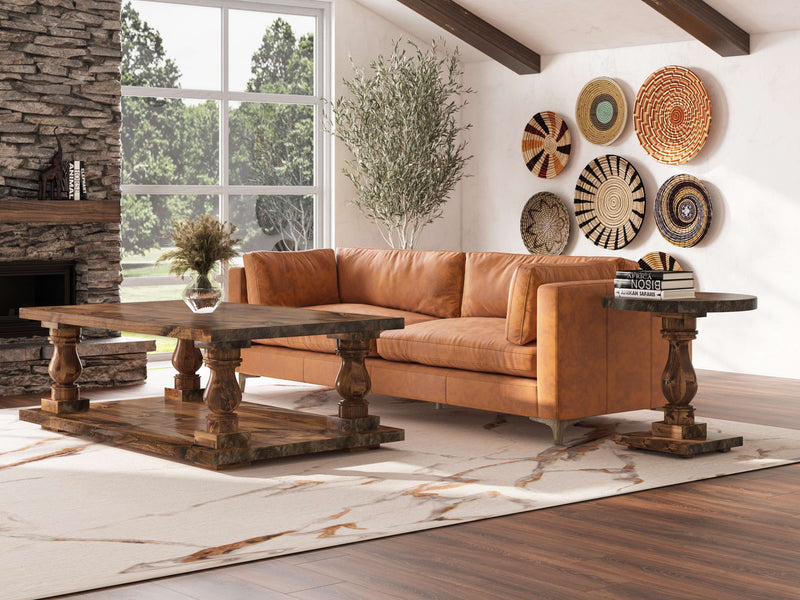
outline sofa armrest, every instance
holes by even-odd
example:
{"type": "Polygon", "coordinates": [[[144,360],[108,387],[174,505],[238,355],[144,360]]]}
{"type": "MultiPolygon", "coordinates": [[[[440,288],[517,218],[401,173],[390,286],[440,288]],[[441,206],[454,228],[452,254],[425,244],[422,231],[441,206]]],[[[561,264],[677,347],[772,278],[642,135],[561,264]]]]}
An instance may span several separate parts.
{"type": "Polygon", "coordinates": [[[246,277],[244,267],[233,266],[228,269],[228,302],[247,303],[247,296],[246,277]]]}
{"type": "Polygon", "coordinates": [[[649,313],[611,310],[602,307],[602,295],[613,295],[613,283],[609,281],[576,281],[547,284],[539,287],[537,299],[537,351],[538,417],[561,420],[577,418],[590,414],[604,414],[664,405],[660,389],[660,381],[668,350],[667,342],[660,337],[660,320],[649,313]]]}

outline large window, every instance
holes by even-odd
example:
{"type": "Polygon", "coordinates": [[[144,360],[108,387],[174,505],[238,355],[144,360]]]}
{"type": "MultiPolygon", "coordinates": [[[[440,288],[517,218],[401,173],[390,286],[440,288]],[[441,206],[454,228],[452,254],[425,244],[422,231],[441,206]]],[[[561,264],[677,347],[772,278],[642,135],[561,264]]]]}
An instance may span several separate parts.
{"type": "Polygon", "coordinates": [[[122,201],[123,301],[179,298],[179,290],[187,283],[168,275],[168,264],[153,265],[156,259],[170,247],[172,221],[209,213],[236,225],[242,251],[302,249],[329,245],[328,146],[322,127],[322,98],[327,96],[328,21],[326,4],[303,0],[285,0],[279,4],[264,0],[124,0],[122,11],[122,201]]]}

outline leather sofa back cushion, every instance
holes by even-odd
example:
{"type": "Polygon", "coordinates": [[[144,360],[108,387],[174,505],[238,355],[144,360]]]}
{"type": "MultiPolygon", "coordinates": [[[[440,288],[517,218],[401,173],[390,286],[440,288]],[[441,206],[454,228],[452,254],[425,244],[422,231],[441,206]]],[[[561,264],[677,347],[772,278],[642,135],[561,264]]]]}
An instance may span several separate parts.
{"type": "Polygon", "coordinates": [[[358,248],[338,248],[336,254],[340,302],[369,304],[426,314],[443,318],[451,318],[460,316],[464,278],[465,253],[453,251],[428,251],[358,248]]]}
{"type": "Polygon", "coordinates": [[[318,249],[314,250],[291,252],[252,252],[243,255],[248,302],[254,304],[298,307],[325,304],[335,304],[339,302],[335,253],[332,249],[318,249]]]}
{"type": "Polygon", "coordinates": [[[617,257],[602,257],[531,255],[490,252],[469,252],[466,256],[463,302],[461,309],[461,317],[506,317],[511,278],[519,265],[542,265],[546,266],[577,265],[606,262],[614,265],[614,269],[638,269],[637,262],[617,257]]]}
{"type": "Polygon", "coordinates": [[[506,337],[508,341],[518,345],[525,345],[535,340],[537,333],[537,294],[540,285],[559,282],[586,280],[613,279],[618,266],[612,261],[595,261],[583,264],[563,265],[521,265],[516,268],[511,281],[507,306],[506,337]]]}

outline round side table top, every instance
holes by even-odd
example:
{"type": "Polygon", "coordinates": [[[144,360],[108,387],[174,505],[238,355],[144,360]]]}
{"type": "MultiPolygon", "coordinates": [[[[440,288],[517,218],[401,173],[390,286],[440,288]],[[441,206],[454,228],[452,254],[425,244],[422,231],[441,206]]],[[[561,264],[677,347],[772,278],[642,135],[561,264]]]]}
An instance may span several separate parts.
{"type": "Polygon", "coordinates": [[[696,292],[695,298],[665,300],[645,298],[625,298],[606,296],[602,298],[603,307],[616,310],[625,310],[645,312],[703,316],[709,312],[728,312],[753,310],[757,308],[757,296],[727,293],[703,292],[696,292]]]}

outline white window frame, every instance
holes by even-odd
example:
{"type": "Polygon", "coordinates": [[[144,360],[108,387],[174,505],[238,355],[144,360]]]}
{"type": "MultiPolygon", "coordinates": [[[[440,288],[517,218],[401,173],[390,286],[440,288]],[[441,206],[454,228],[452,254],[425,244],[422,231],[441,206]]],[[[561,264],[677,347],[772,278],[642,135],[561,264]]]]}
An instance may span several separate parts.
{"type": "MultiPolygon", "coordinates": [[[[218,185],[121,185],[121,194],[148,195],[215,195],[219,197],[219,214],[223,221],[229,220],[229,200],[232,195],[313,195],[315,199],[314,247],[330,247],[332,242],[331,135],[324,130],[322,117],[325,98],[329,98],[331,89],[331,24],[329,3],[315,0],[284,0],[278,3],[267,0],[146,0],[152,2],[221,8],[221,56],[220,91],[207,90],[122,86],[122,96],[218,101],[220,109],[219,167],[220,181],[218,185]],[[254,102],[312,105],[314,109],[314,185],[306,186],[243,185],[230,185],[228,181],[228,102],[254,102]],[[314,44],[314,94],[310,96],[254,93],[228,91],[228,11],[237,9],[316,17],[314,44]]],[[[131,278],[123,281],[121,285],[142,286],[182,282],[180,278],[167,276],[131,278]]],[[[226,272],[222,273],[223,286],[227,284],[226,272]]]]}

